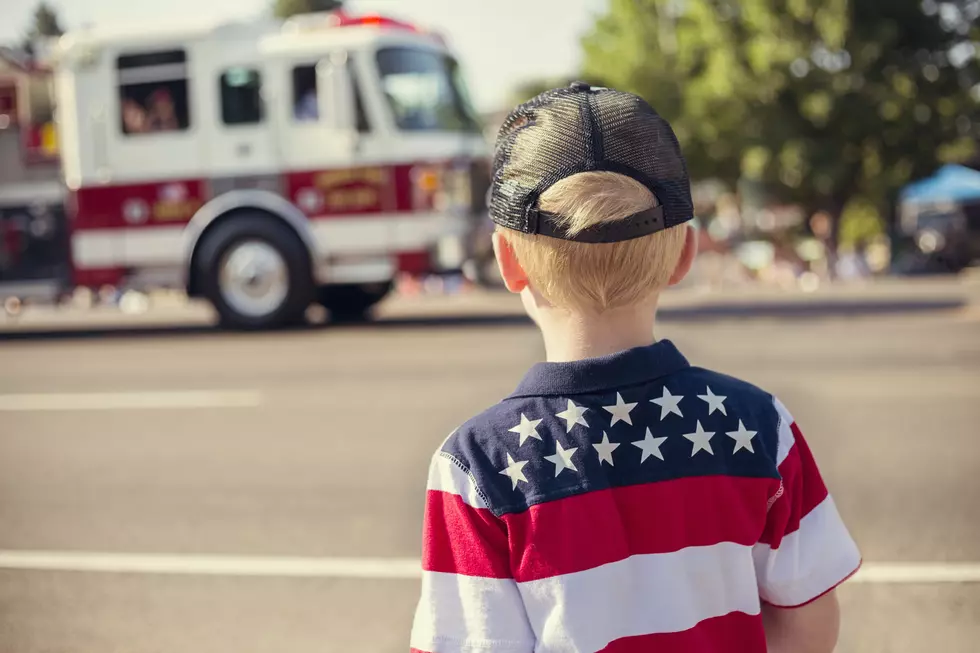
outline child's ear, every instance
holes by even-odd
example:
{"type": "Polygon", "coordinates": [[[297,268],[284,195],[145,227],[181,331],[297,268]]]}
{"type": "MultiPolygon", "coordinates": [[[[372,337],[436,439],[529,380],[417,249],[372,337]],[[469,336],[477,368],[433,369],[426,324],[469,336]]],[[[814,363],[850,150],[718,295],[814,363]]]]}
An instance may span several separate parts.
{"type": "Polygon", "coordinates": [[[677,284],[684,279],[691,269],[698,249],[698,235],[696,229],[689,224],[683,226],[686,231],[683,249],[668,284],[672,286],[677,284]]]}
{"type": "Polygon", "coordinates": [[[529,286],[528,279],[513,249],[500,232],[495,232],[492,236],[493,247],[499,270],[503,281],[507,289],[513,293],[519,293],[529,286]]]}

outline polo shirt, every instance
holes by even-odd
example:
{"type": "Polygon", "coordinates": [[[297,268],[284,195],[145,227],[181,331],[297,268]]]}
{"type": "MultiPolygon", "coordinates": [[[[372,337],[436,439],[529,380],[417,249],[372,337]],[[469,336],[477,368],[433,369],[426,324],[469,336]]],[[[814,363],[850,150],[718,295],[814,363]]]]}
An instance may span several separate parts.
{"type": "Polygon", "coordinates": [[[513,394],[463,425],[446,440],[431,460],[424,517],[422,590],[411,638],[411,650],[426,653],[520,652],[765,652],[766,644],[760,611],[763,603],[785,608],[799,607],[827,593],[858,570],[861,555],[841,519],[798,425],[779,399],[744,381],[691,365],[670,341],[662,341],[605,357],[533,366],[513,394]]]}

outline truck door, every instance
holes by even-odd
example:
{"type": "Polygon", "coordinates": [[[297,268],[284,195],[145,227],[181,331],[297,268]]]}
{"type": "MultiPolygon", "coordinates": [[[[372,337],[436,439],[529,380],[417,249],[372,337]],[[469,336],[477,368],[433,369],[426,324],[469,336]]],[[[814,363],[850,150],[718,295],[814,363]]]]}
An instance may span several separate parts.
{"type": "Polygon", "coordinates": [[[256,57],[250,61],[244,61],[240,56],[233,60],[235,49],[227,47],[224,57],[221,50],[213,50],[209,59],[217,64],[209,66],[210,76],[205,82],[213,94],[214,101],[204,103],[205,110],[209,112],[208,120],[213,121],[214,129],[208,131],[205,156],[209,163],[212,191],[214,195],[238,188],[257,188],[281,193],[281,162],[275,132],[275,118],[270,110],[274,97],[274,82],[271,78],[270,66],[256,57]]]}
{"type": "Polygon", "coordinates": [[[285,62],[284,87],[284,119],[281,125],[283,152],[285,167],[289,172],[307,172],[351,167],[355,165],[357,133],[354,123],[353,95],[346,63],[348,55],[340,53],[320,59],[300,59],[285,62]]]}

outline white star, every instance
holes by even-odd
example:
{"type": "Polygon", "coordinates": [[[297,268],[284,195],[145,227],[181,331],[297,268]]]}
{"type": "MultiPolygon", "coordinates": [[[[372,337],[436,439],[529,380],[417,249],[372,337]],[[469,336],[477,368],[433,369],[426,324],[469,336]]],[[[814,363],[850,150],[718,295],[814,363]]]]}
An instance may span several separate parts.
{"type": "Polygon", "coordinates": [[[741,420],[738,421],[738,431],[726,432],[727,435],[735,440],[735,446],[733,452],[733,454],[744,448],[753,454],[754,451],[751,440],[758,433],[755,431],[750,431],[745,428],[741,420]]]}
{"type": "Polygon", "coordinates": [[[708,432],[704,431],[700,421],[697,421],[696,432],[682,435],[693,443],[692,453],[692,457],[701,450],[706,451],[713,456],[713,451],[710,444],[710,440],[715,434],[715,432],[708,432]]]}
{"type": "Polygon", "coordinates": [[[711,415],[717,408],[722,414],[727,416],[727,411],[724,405],[724,401],[728,396],[723,396],[715,395],[709,387],[706,387],[707,394],[697,396],[708,404],[708,415],[711,415]]]}
{"type": "Polygon", "coordinates": [[[607,462],[612,466],[614,466],[614,462],[612,456],[612,452],[621,445],[618,443],[613,443],[609,442],[607,434],[603,431],[603,437],[601,443],[591,443],[597,452],[601,464],[603,462],[607,462]]]}
{"type": "Polygon", "coordinates": [[[577,405],[573,401],[569,399],[567,405],[567,410],[557,413],[556,416],[566,421],[567,428],[566,432],[570,432],[575,424],[580,424],[587,427],[588,425],[583,416],[588,409],[577,405]]]}
{"type": "Polygon", "coordinates": [[[614,425],[619,421],[623,421],[632,426],[630,415],[631,410],[637,406],[637,403],[626,403],[618,392],[616,398],[616,404],[611,406],[604,406],[603,408],[612,414],[610,426],[614,425]]]}
{"type": "Polygon", "coordinates": [[[641,464],[651,455],[656,457],[663,461],[664,457],[660,450],[662,443],[666,441],[667,437],[654,437],[647,427],[644,439],[632,442],[632,444],[642,450],[641,460],[641,464]]]}
{"type": "Polygon", "coordinates": [[[682,417],[683,416],[679,408],[679,403],[683,396],[681,395],[672,395],[666,387],[664,387],[662,397],[658,399],[652,399],[651,402],[661,406],[661,414],[660,419],[663,420],[667,415],[672,413],[682,417]]]}
{"type": "Polygon", "coordinates": [[[512,489],[516,489],[519,481],[528,482],[522,470],[528,461],[514,461],[510,453],[507,453],[508,466],[503,470],[499,472],[499,474],[508,476],[512,481],[513,485],[512,489]]]}
{"type": "Polygon", "coordinates": [[[547,460],[556,465],[555,474],[556,478],[565,468],[578,471],[571,459],[573,455],[577,450],[577,447],[572,447],[567,450],[563,449],[560,443],[556,441],[556,454],[543,457],[547,460]]]}
{"type": "Polygon", "coordinates": [[[536,427],[544,420],[528,420],[522,412],[520,423],[516,426],[509,429],[507,431],[519,434],[519,446],[524,444],[525,441],[530,437],[541,440],[541,436],[536,431],[536,427]]]}

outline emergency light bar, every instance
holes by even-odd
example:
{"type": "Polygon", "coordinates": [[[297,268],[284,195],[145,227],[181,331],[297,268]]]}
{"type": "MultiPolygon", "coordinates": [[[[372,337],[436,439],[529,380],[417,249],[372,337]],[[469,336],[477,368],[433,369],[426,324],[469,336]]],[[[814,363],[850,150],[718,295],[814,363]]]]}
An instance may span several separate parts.
{"type": "Polygon", "coordinates": [[[309,32],[342,27],[372,27],[383,29],[408,31],[429,36],[442,41],[440,36],[411,23],[375,13],[359,15],[352,15],[340,10],[330,12],[321,12],[297,15],[286,20],[283,25],[283,32],[309,32]]]}
{"type": "Polygon", "coordinates": [[[334,14],[338,20],[337,27],[358,26],[371,26],[380,28],[399,29],[415,32],[424,32],[415,25],[389,17],[383,16],[379,14],[367,14],[359,16],[353,16],[340,12],[334,14]]]}

